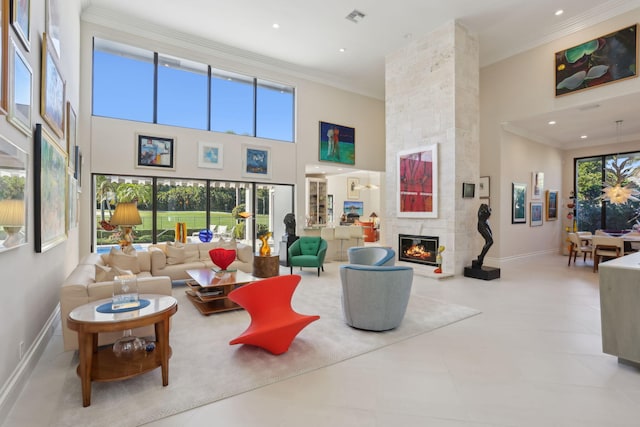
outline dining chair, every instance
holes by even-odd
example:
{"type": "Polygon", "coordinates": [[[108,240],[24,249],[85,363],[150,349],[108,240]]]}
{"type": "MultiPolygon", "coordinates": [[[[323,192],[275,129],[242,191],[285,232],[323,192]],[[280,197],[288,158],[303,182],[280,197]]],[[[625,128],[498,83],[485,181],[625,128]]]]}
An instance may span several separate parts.
{"type": "Polygon", "coordinates": [[[593,235],[592,240],[593,253],[592,255],[594,262],[594,272],[598,271],[598,265],[601,258],[614,258],[624,256],[624,240],[619,237],[604,236],[598,235],[593,235]]]}
{"type": "Polygon", "coordinates": [[[569,255],[568,266],[570,266],[572,258],[575,266],[576,257],[579,255],[583,255],[583,262],[586,262],[587,255],[592,256],[593,254],[593,245],[586,243],[578,233],[569,233],[568,238],[570,243],[569,250],[569,255]]]}

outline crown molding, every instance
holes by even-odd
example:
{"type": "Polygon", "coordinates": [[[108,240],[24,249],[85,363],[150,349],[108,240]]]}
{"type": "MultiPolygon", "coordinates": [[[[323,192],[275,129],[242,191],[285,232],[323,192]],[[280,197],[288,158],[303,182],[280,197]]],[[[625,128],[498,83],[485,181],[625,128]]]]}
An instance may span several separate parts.
{"type": "Polygon", "coordinates": [[[503,60],[520,53],[560,39],[628,12],[636,9],[640,7],[640,0],[610,0],[558,24],[551,26],[547,34],[530,42],[515,48],[497,53],[485,55],[481,60],[481,68],[503,60]]]}

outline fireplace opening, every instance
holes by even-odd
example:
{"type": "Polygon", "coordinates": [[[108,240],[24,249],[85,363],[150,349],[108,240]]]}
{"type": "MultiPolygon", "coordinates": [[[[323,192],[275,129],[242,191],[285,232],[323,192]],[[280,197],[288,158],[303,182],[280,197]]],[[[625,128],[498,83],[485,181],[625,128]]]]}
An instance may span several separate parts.
{"type": "Polygon", "coordinates": [[[399,260],[402,261],[427,265],[436,266],[437,251],[439,246],[439,237],[435,236],[407,235],[400,233],[398,248],[399,260]]]}

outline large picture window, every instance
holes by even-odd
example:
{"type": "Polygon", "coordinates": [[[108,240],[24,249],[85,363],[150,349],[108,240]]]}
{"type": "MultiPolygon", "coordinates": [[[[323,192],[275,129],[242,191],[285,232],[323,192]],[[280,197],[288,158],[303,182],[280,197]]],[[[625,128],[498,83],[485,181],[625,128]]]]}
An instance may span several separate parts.
{"type": "Polygon", "coordinates": [[[631,153],[613,154],[575,159],[575,168],[576,196],[577,199],[576,216],[578,229],[593,232],[598,229],[619,231],[632,229],[634,225],[639,223],[640,203],[632,198],[626,200],[622,203],[615,203],[608,199],[603,192],[604,185],[612,186],[616,184],[632,189],[638,189],[638,185],[634,181],[640,179],[640,151],[631,153]]]}
{"type": "MultiPolygon", "coordinates": [[[[184,222],[187,242],[200,242],[199,232],[207,229],[211,230],[213,239],[235,240],[255,247],[257,238],[268,230],[275,236],[281,236],[285,232],[283,220],[287,213],[293,212],[293,185],[271,185],[246,182],[217,181],[155,177],[142,177],[107,175],[94,175],[95,217],[94,251],[107,252],[122,239],[122,231],[117,227],[113,227],[110,222],[118,203],[136,201],[142,224],[134,226],[134,244],[138,250],[143,250],[149,244],[176,240],[177,225],[184,222]]],[[[272,237],[270,242],[275,252],[279,252],[278,242],[272,237]]]]}

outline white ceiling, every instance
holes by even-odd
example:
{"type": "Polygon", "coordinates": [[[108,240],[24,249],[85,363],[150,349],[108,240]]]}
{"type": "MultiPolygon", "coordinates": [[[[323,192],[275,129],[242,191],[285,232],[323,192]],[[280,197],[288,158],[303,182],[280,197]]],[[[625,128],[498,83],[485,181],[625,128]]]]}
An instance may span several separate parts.
{"type": "MultiPolygon", "coordinates": [[[[83,13],[116,16],[131,22],[150,23],[174,32],[205,39],[235,55],[304,74],[310,78],[380,99],[384,99],[384,57],[413,39],[426,35],[446,22],[457,20],[479,36],[480,48],[480,63],[484,66],[639,7],[640,0],[399,0],[358,0],[352,3],[341,0],[239,0],[229,1],[193,0],[82,0],[83,13]],[[366,16],[358,24],[345,19],[355,8],[366,16]],[[558,17],[553,14],[560,7],[565,13],[558,17]],[[279,23],[280,29],[271,28],[274,23],[279,23]]],[[[589,134],[589,143],[605,143],[627,138],[629,134],[640,135],[640,109],[630,109],[629,105],[639,105],[640,95],[630,95],[622,100],[603,102],[591,110],[574,109],[508,123],[508,129],[545,143],[563,148],[572,148],[585,144],[578,135],[589,134]],[[616,120],[624,120],[619,137],[616,131],[616,120]],[[553,127],[546,125],[551,118],[560,123],[553,127]]]]}

